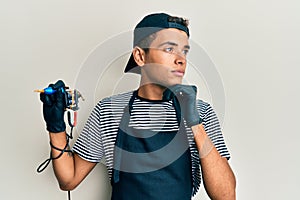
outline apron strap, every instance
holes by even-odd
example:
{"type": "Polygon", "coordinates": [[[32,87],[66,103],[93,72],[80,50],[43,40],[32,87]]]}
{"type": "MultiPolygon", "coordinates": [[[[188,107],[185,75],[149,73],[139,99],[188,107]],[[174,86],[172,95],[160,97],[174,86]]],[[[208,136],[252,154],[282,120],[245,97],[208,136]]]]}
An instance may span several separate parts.
{"type": "MultiPolygon", "coordinates": [[[[114,165],[113,173],[113,177],[112,181],[115,183],[119,182],[120,171],[119,170],[121,166],[121,156],[122,158],[121,151],[118,151],[117,153],[117,148],[115,147],[119,147],[123,141],[122,138],[123,137],[118,137],[119,134],[118,134],[115,142],[115,146],[114,157],[114,161],[113,165],[114,165]]],[[[132,95],[128,103],[123,110],[123,114],[120,122],[119,129],[124,130],[127,128],[124,126],[128,126],[132,110],[133,110],[133,102],[137,95],[137,90],[135,90],[132,95]]]]}

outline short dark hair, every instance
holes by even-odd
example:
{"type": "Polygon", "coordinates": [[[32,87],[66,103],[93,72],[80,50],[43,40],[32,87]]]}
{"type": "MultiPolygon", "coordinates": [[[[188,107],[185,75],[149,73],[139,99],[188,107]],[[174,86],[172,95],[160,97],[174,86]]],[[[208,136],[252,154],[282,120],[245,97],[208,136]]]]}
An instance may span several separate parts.
{"type": "Polygon", "coordinates": [[[140,41],[137,45],[137,46],[141,48],[146,52],[144,53],[148,53],[150,48],[149,48],[151,44],[156,37],[156,33],[157,32],[153,33],[148,36],[140,41]]]}

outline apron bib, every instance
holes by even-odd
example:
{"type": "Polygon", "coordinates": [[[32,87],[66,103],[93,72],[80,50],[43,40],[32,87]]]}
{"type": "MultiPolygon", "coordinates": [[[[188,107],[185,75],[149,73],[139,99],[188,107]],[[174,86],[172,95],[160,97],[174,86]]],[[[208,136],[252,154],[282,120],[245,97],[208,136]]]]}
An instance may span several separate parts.
{"type": "MultiPolygon", "coordinates": [[[[137,97],[137,91],[135,91],[132,96],[128,104],[125,108],[120,124],[115,144],[114,159],[114,166],[111,183],[112,185],[112,200],[190,200],[192,195],[192,185],[191,162],[190,152],[185,127],[183,124],[179,126],[179,131],[161,131],[157,132],[149,130],[143,130],[129,127],[130,116],[132,111],[133,100],[137,97]]],[[[182,123],[180,109],[174,104],[178,123],[182,123]]]]}

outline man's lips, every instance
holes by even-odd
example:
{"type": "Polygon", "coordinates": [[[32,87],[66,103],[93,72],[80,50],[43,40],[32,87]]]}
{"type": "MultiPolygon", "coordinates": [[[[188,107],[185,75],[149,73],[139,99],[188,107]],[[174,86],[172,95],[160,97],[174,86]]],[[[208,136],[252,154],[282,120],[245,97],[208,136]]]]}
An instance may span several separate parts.
{"type": "Polygon", "coordinates": [[[181,77],[184,76],[184,71],[180,70],[173,70],[172,73],[177,76],[181,77]]]}

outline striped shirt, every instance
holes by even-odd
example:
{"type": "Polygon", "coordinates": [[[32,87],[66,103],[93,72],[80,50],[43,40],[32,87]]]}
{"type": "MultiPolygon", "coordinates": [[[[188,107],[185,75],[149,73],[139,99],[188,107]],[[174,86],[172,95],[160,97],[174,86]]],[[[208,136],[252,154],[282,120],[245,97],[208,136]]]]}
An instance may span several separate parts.
{"type": "MultiPolygon", "coordinates": [[[[91,162],[99,162],[104,158],[107,166],[109,177],[110,179],[112,176],[113,164],[113,158],[114,146],[119,126],[125,106],[127,106],[133,92],[132,91],[105,98],[97,104],[89,117],[84,127],[82,132],[76,141],[73,147],[73,151],[78,154],[81,158],[91,162]]],[[[153,131],[178,131],[179,128],[176,116],[176,112],[174,107],[172,101],[150,101],[136,96],[133,103],[133,108],[130,120],[128,125],[138,129],[149,129],[153,131]]],[[[218,119],[212,107],[207,103],[201,100],[197,100],[197,107],[199,115],[203,121],[202,123],[206,132],[220,154],[220,155],[229,159],[230,155],[225,144],[218,119]]],[[[199,155],[196,146],[191,129],[186,126],[187,135],[189,143],[189,147],[191,154],[192,175],[193,185],[193,196],[198,191],[201,182],[200,161],[199,155]]]]}

